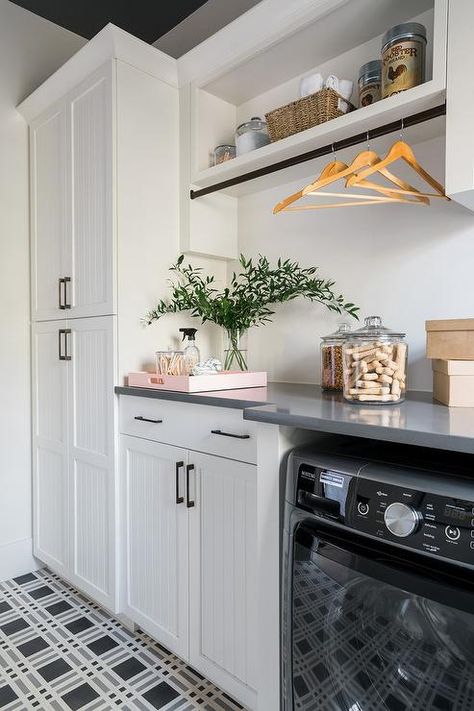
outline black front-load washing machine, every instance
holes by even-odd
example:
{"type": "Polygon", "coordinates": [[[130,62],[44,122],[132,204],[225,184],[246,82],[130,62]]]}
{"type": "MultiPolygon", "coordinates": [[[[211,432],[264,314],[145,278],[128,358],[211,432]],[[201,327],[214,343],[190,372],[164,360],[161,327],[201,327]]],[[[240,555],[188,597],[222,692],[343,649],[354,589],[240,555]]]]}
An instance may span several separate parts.
{"type": "Polygon", "coordinates": [[[287,480],[283,554],[282,634],[283,704],[285,711],[472,711],[474,707],[474,480],[410,466],[370,461],[365,459],[298,449],[290,455],[287,480]]]}

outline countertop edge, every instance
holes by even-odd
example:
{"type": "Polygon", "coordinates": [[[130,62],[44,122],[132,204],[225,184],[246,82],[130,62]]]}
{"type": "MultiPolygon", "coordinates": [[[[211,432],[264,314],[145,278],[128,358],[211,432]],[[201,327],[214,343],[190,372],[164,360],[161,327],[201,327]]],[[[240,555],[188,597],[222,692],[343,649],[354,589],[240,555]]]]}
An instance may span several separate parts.
{"type": "Polygon", "coordinates": [[[138,388],[130,386],[116,386],[114,389],[116,394],[128,396],[143,397],[154,399],[182,402],[190,404],[198,404],[233,409],[246,410],[246,409],[271,405],[272,401],[260,401],[236,398],[226,398],[214,396],[211,392],[203,394],[199,393],[190,393],[143,388],[138,388]]]}
{"type": "MultiPolygon", "coordinates": [[[[116,395],[140,397],[230,409],[241,411],[245,420],[265,424],[296,428],[313,431],[383,440],[383,441],[430,448],[467,454],[474,454],[474,421],[472,438],[464,431],[459,434],[447,431],[443,432],[430,430],[429,426],[421,429],[416,428],[408,429],[380,424],[326,418],[320,413],[300,413],[285,409],[279,402],[283,398],[276,392],[268,391],[263,399],[257,400],[242,395],[236,396],[238,391],[226,391],[224,396],[221,391],[218,396],[212,392],[204,393],[188,393],[141,388],[130,386],[115,386],[116,395]]],[[[429,393],[417,392],[417,397],[423,399],[430,406],[429,393]]],[[[409,407],[411,401],[407,400],[401,407],[409,407]]],[[[291,397],[291,392],[284,394],[285,399],[291,397]]]]}
{"type": "Polygon", "coordinates": [[[474,438],[413,430],[409,431],[403,429],[354,423],[337,422],[317,417],[308,417],[304,415],[296,415],[279,411],[270,411],[257,407],[250,407],[244,409],[244,419],[250,421],[266,424],[271,424],[337,434],[349,435],[373,439],[379,439],[389,442],[441,449],[445,451],[453,451],[470,454],[474,454],[474,438]]]}

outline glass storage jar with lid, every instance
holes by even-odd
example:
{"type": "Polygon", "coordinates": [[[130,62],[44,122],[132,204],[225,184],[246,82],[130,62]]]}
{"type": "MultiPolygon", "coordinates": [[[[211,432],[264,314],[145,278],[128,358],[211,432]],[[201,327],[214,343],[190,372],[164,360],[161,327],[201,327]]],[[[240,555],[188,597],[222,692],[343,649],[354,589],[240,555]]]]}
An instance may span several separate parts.
{"type": "Polygon", "coordinates": [[[383,326],[381,318],[377,316],[366,317],[364,327],[350,334],[343,346],[344,390],[344,399],[357,404],[392,404],[399,403],[404,400],[407,384],[407,361],[408,351],[404,333],[393,331],[383,326]]]}
{"type": "Polygon", "coordinates": [[[222,163],[232,159],[236,157],[236,149],[235,145],[229,144],[224,144],[215,147],[213,155],[213,166],[216,166],[222,163]]]}
{"type": "Polygon", "coordinates": [[[250,121],[243,123],[237,127],[235,135],[236,151],[237,156],[244,154],[269,144],[270,140],[266,122],[259,117],[252,117],[250,121]]]}
{"type": "Polygon", "coordinates": [[[342,347],[344,342],[350,333],[350,325],[342,321],[335,332],[321,338],[321,386],[323,390],[336,391],[343,391],[343,360],[342,347]]]}

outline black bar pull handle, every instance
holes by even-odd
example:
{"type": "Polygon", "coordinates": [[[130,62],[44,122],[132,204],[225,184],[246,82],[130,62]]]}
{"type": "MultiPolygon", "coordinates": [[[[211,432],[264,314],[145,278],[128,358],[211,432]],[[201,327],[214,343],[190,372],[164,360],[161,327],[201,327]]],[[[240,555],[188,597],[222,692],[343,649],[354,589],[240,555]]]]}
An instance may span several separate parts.
{"type": "Polygon", "coordinates": [[[250,439],[250,435],[248,434],[238,434],[225,432],[221,430],[217,429],[218,430],[211,430],[211,433],[216,435],[228,437],[235,438],[243,440],[250,439]]]}
{"type": "Polygon", "coordinates": [[[161,419],[157,419],[147,418],[143,416],[135,416],[134,419],[138,421],[156,424],[162,423],[164,421],[161,419]]]}
{"type": "Polygon", "coordinates": [[[59,360],[63,361],[66,360],[64,353],[63,355],[62,346],[62,337],[65,333],[65,329],[59,329],[58,332],[58,354],[59,360]]]}
{"type": "Polygon", "coordinates": [[[67,284],[72,282],[71,281],[71,277],[64,277],[62,281],[63,281],[64,287],[64,298],[63,309],[71,309],[71,305],[68,301],[67,294],[67,284]]]}
{"type": "Polygon", "coordinates": [[[190,499],[190,471],[194,471],[195,467],[192,463],[186,466],[186,504],[187,508],[191,508],[195,506],[195,501],[190,499]]]}
{"type": "Polygon", "coordinates": [[[71,361],[72,360],[72,356],[71,355],[68,351],[68,345],[69,341],[68,337],[70,336],[72,332],[71,329],[64,329],[63,334],[64,332],[65,351],[63,360],[67,361],[71,361]]]}
{"type": "Polygon", "coordinates": [[[66,307],[64,302],[63,301],[63,293],[64,279],[59,277],[58,282],[58,308],[63,311],[66,307]]]}
{"type": "Polygon", "coordinates": [[[180,471],[184,466],[184,462],[182,461],[178,461],[180,462],[176,462],[176,468],[175,472],[176,478],[176,505],[180,504],[184,502],[184,497],[180,495],[179,489],[180,471]]]}

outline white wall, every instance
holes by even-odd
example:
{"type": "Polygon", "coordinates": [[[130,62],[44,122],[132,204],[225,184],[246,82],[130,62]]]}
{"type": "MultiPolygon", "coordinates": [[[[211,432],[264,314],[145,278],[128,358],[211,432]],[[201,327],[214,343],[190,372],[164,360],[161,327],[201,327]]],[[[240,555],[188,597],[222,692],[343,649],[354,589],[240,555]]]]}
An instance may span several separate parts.
{"type": "MultiPolygon", "coordinates": [[[[273,205],[310,181],[302,181],[242,198],[239,207],[240,250],[248,255],[262,253],[273,259],[283,256],[299,260],[302,266],[320,265],[322,275],[336,279],[336,287],[350,300],[360,306],[362,315],[380,314],[388,327],[406,331],[409,348],[410,389],[427,390],[432,388],[431,365],[424,357],[425,343],[424,323],[426,319],[474,316],[474,214],[455,204],[433,199],[430,207],[391,205],[272,214],[273,205]]],[[[339,318],[320,306],[300,301],[279,307],[274,323],[251,331],[249,342],[249,355],[252,367],[268,369],[271,380],[310,383],[320,383],[319,338],[335,329],[339,318]]],[[[444,140],[440,138],[415,146],[418,159],[442,182],[444,173],[444,140]]],[[[392,143],[384,140],[370,146],[380,152],[392,143]]],[[[341,160],[350,161],[358,149],[353,149],[347,153],[338,155],[341,160]]],[[[318,174],[326,160],[315,164],[314,175],[318,174]]]]}
{"type": "Polygon", "coordinates": [[[0,416],[0,580],[25,572],[35,564],[31,556],[31,489],[29,327],[28,169],[28,145],[26,124],[15,110],[17,104],[84,44],[85,40],[4,0],[0,0],[0,289],[0,372],[2,376],[2,390],[0,416]]]}

